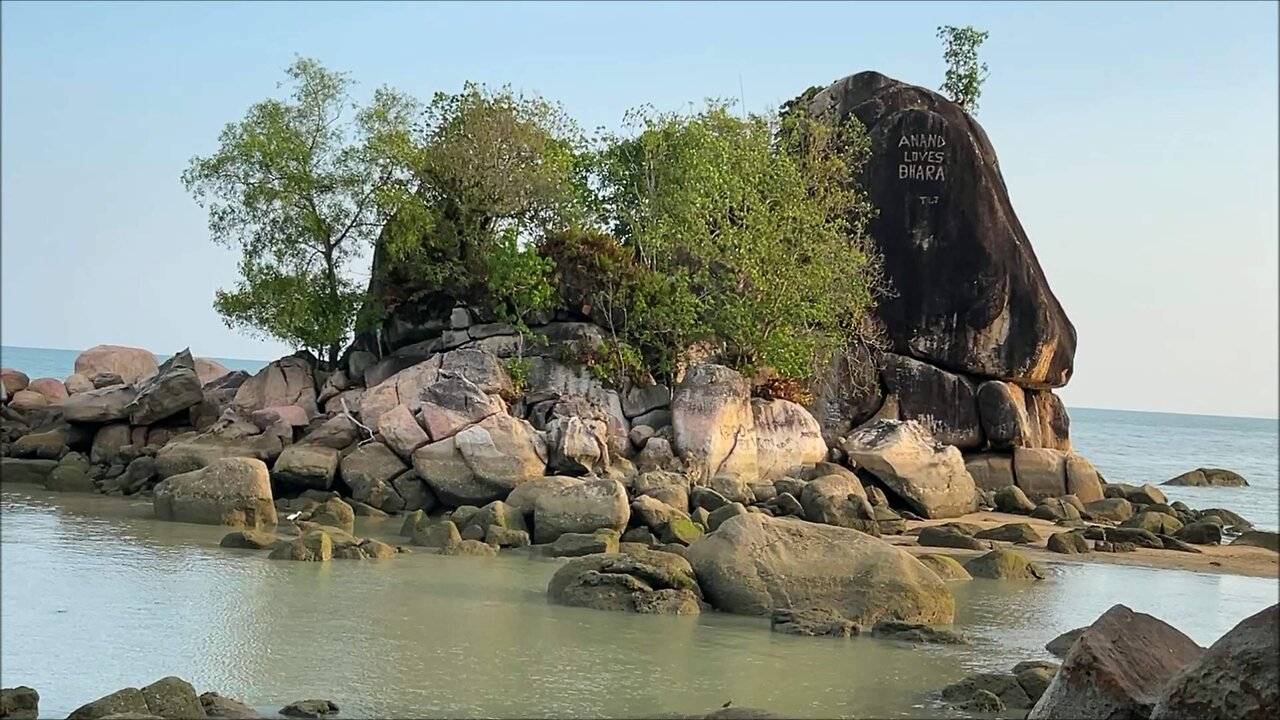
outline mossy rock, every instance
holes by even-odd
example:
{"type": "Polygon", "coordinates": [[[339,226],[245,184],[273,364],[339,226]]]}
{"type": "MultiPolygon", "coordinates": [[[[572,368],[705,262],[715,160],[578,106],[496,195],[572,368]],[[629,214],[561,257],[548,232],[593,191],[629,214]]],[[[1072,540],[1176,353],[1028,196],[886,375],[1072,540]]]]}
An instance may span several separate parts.
{"type": "Polygon", "coordinates": [[[690,518],[675,516],[662,527],[660,538],[664,543],[676,543],[687,546],[704,535],[703,527],[695,523],[690,518]]]}
{"type": "Polygon", "coordinates": [[[1031,561],[1022,553],[1006,548],[1001,548],[972,559],[965,564],[965,568],[974,578],[982,578],[1008,580],[1040,580],[1048,576],[1043,567],[1031,561]]]}
{"type": "Polygon", "coordinates": [[[938,554],[917,555],[917,559],[936,574],[940,578],[945,581],[960,580],[971,580],[972,576],[961,563],[951,556],[938,554]]]}

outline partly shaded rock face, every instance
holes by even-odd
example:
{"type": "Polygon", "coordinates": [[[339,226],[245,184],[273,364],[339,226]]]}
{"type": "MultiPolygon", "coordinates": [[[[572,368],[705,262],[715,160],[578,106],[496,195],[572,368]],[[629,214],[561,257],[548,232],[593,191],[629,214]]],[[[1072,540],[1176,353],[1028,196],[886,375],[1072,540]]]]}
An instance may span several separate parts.
{"type": "Polygon", "coordinates": [[[813,97],[808,108],[816,114],[858,118],[867,129],[873,148],[862,179],[878,212],[869,229],[884,258],[885,271],[897,294],[879,301],[878,312],[897,351],[955,371],[1012,381],[1022,387],[1062,387],[1071,376],[1077,334],[1053,294],[1011,205],[994,150],[982,128],[958,106],[932,91],[896,81],[875,72],[863,72],[838,81],[813,97]]]}
{"type": "Polygon", "coordinates": [[[1280,618],[1277,604],[1244,620],[1214,643],[1202,656],[1188,665],[1166,686],[1151,713],[1152,720],[1198,720],[1208,718],[1231,718],[1237,720],[1259,720],[1275,718],[1280,711],[1280,642],[1277,635],[1280,618]]]}
{"type": "Polygon", "coordinates": [[[100,373],[113,373],[121,378],[121,382],[131,384],[156,373],[158,366],[154,354],[145,349],[111,345],[98,345],[84,351],[76,358],[73,372],[90,379],[100,373]]]}
{"type": "Polygon", "coordinates": [[[821,462],[826,458],[827,446],[823,439],[821,427],[811,414],[798,404],[782,399],[768,401],[758,398],[753,398],[751,404],[757,441],[757,457],[760,479],[768,481],[788,475],[798,469],[821,462]]]}
{"type": "Polygon", "coordinates": [[[672,402],[673,425],[676,450],[685,463],[688,474],[696,480],[705,480],[717,475],[726,474],[754,479],[759,473],[757,459],[757,441],[751,404],[749,383],[738,373],[721,365],[703,364],[691,368],[675,393],[672,402]]]}
{"type": "Polygon", "coordinates": [[[130,415],[130,422],[135,425],[148,425],[171,416],[200,403],[204,398],[201,382],[195,370],[195,362],[188,348],[184,349],[161,365],[155,375],[139,384],[137,395],[127,408],[130,415]]]}
{"type": "Polygon", "coordinates": [[[1151,616],[1135,612],[1122,605],[1116,605],[1105,613],[1080,635],[1067,654],[1062,666],[1028,716],[1031,720],[1063,718],[1146,718],[1166,684],[1177,674],[1202,655],[1203,649],[1173,627],[1151,616]]]}
{"type": "Polygon", "coordinates": [[[238,388],[234,398],[234,404],[240,411],[249,412],[265,408],[292,405],[298,405],[314,415],[318,411],[316,402],[317,392],[311,368],[306,361],[298,357],[290,356],[271,363],[247,380],[238,388]]]}
{"type": "Polygon", "coordinates": [[[913,510],[928,518],[956,517],[976,510],[977,492],[973,479],[966,469],[963,458],[956,447],[940,445],[916,422],[886,421],[877,422],[850,435],[843,448],[857,465],[871,472],[911,506],[913,510]]]}
{"type": "Polygon", "coordinates": [[[691,544],[686,552],[706,599],[717,609],[738,614],[767,615],[775,608],[826,607],[855,623],[868,626],[883,618],[935,624],[950,624],[954,614],[954,599],[942,580],[908,553],[855,530],[807,523],[789,518],[771,518],[751,513],[727,519],[716,531],[691,544]]]}
{"type": "Polygon", "coordinates": [[[623,553],[594,554],[571,560],[554,574],[548,588],[548,599],[555,604],[649,614],[696,614],[700,612],[700,592],[691,567],[685,559],[672,553],[641,549],[623,553]]]}
{"type": "Polygon", "coordinates": [[[271,529],[276,525],[277,519],[271,490],[270,477],[265,464],[259,460],[246,458],[225,458],[214,462],[199,470],[171,477],[157,485],[154,492],[153,504],[156,517],[162,520],[271,529]]]}
{"type": "Polygon", "coordinates": [[[974,383],[969,379],[912,358],[893,354],[886,354],[882,374],[885,386],[897,399],[900,420],[917,420],[931,424],[932,433],[938,441],[964,450],[979,448],[983,443],[983,431],[980,423],[974,383]]]}

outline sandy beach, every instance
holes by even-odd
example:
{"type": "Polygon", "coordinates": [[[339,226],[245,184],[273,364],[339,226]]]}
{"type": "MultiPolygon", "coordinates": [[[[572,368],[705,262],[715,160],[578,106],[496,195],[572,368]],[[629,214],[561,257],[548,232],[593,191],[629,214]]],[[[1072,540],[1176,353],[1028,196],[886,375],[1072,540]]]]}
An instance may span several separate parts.
{"type": "MultiPolygon", "coordinates": [[[[1058,563],[1088,563],[1136,566],[1206,573],[1239,575],[1249,577],[1280,578],[1280,555],[1267,549],[1249,546],[1197,546],[1199,554],[1175,551],[1140,548],[1128,553],[1095,552],[1079,555],[1069,555],[1051,552],[1045,548],[1045,542],[1050,535],[1069,530],[1050,521],[1018,515],[996,512],[977,512],[958,518],[907,522],[908,530],[954,522],[972,523],[987,529],[1010,523],[1026,523],[1032,526],[1041,539],[1036,545],[1013,545],[997,542],[997,546],[1014,547],[1036,561],[1058,563]]],[[[964,559],[981,555],[982,551],[940,547],[919,546],[914,535],[883,536],[884,541],[902,547],[913,554],[945,554],[964,559]]]]}

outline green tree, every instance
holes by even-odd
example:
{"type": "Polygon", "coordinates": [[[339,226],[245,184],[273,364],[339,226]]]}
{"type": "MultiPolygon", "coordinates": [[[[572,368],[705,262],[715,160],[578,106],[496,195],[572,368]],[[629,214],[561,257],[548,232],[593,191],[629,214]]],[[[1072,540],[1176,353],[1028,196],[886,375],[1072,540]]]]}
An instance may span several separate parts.
{"type": "Polygon", "coordinates": [[[853,120],[838,126],[795,111],[782,116],[737,116],[726,103],[712,102],[697,114],[661,113],[640,109],[629,116],[633,137],[608,137],[599,163],[602,210],[620,241],[634,252],[636,261],[649,270],[646,282],[660,281],[662,291],[628,323],[625,334],[632,337],[660,327],[666,353],[681,353],[696,341],[712,341],[720,347],[722,360],[749,373],[765,372],[805,379],[865,317],[879,285],[878,262],[864,230],[872,209],[854,180],[869,149],[864,130],[853,120]]]}
{"type": "Polygon", "coordinates": [[[214,306],[229,326],[312,350],[334,364],[351,327],[363,293],[352,278],[351,266],[371,245],[395,207],[386,201],[385,190],[405,180],[403,166],[414,106],[411,100],[389,90],[379,90],[368,105],[360,108],[351,98],[352,81],[343,73],[328,70],[314,59],[298,58],[287,70],[288,97],[253,104],[242,120],[225,126],[214,154],[192,159],[181,179],[209,214],[209,228],[214,242],[241,250],[240,278],[235,289],[217,291],[214,306]]]}
{"type": "Polygon", "coordinates": [[[939,26],[936,36],[943,41],[944,48],[943,57],[948,66],[941,90],[968,112],[976,114],[982,85],[989,75],[987,65],[978,60],[978,50],[990,34],[985,31],[979,31],[972,27],[939,26]]]}
{"type": "Polygon", "coordinates": [[[383,237],[385,247],[402,280],[419,285],[418,290],[439,291],[455,299],[497,306],[519,314],[544,308],[547,284],[535,281],[538,268],[524,249],[548,231],[570,227],[585,218],[589,200],[583,156],[585,137],[559,106],[535,96],[516,95],[508,88],[493,90],[469,83],[459,94],[437,93],[421,113],[400,155],[404,163],[402,179],[385,187],[380,199],[397,216],[383,237]],[[512,284],[510,262],[521,266],[519,281],[512,284]]]}

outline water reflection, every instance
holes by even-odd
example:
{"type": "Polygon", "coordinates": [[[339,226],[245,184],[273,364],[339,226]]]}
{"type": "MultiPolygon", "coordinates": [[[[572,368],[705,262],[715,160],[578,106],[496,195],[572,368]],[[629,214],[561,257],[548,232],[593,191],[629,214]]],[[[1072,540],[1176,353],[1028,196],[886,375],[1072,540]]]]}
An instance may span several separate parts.
{"type": "MultiPolygon", "coordinates": [[[[5,493],[0,524],[3,626],[0,683],[36,686],[48,713],[55,716],[122,686],[140,685],[170,673],[265,708],[310,696],[334,698],[351,716],[566,717],[632,717],[653,712],[704,712],[725,703],[763,707],[795,717],[936,717],[951,712],[930,700],[935,689],[973,669],[1006,669],[1016,661],[1046,656],[1042,645],[1061,631],[1087,623],[1116,601],[1168,620],[1205,645],[1244,617],[1276,601],[1274,581],[1111,566],[1061,565],[1051,580],[1035,585],[981,581],[954,584],[959,610],[958,626],[976,642],[972,647],[908,647],[864,637],[843,641],[772,635],[765,620],[709,614],[698,617],[652,617],[550,606],[543,591],[557,564],[518,557],[448,558],[418,554],[382,561],[311,564],[268,561],[262,553],[217,548],[222,529],[153,521],[148,505],[86,496],[5,493]]],[[[360,531],[385,536],[396,523],[367,524],[360,531]]]]}

